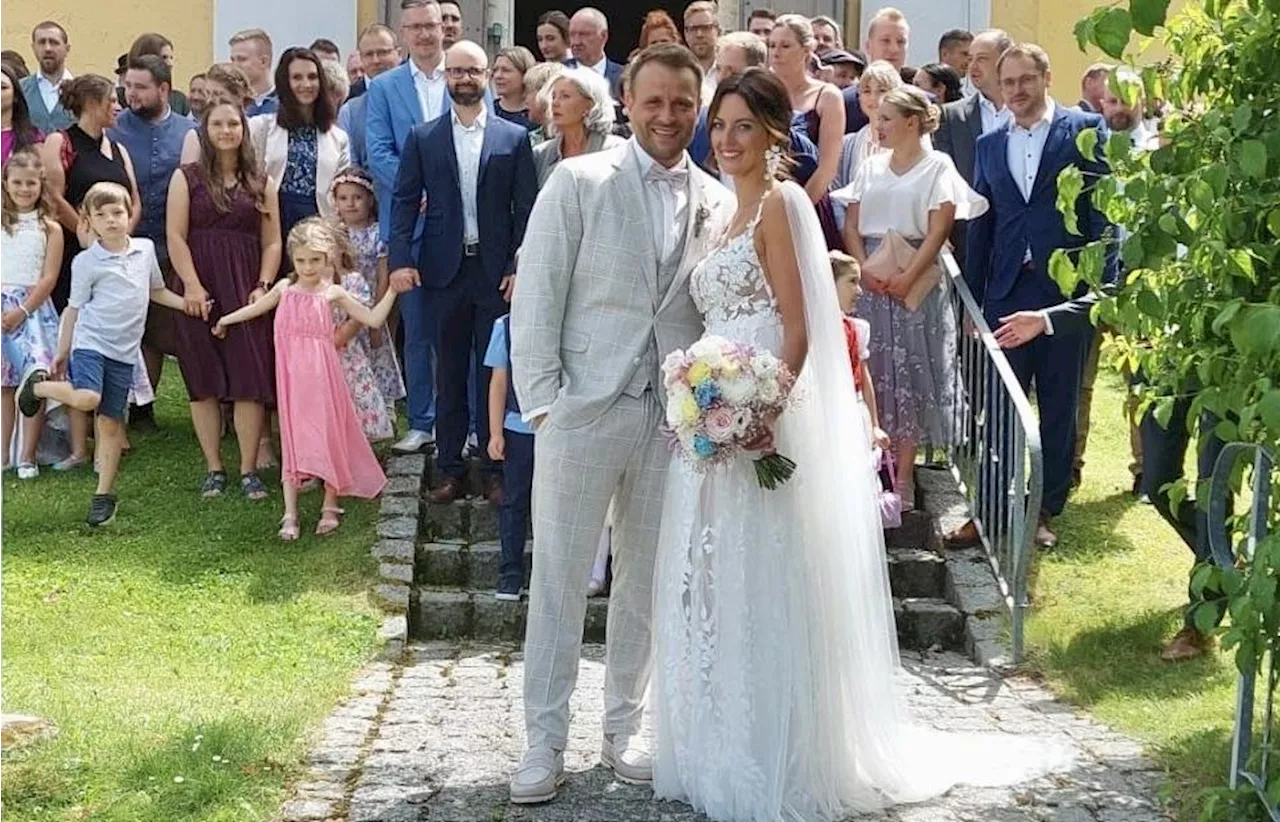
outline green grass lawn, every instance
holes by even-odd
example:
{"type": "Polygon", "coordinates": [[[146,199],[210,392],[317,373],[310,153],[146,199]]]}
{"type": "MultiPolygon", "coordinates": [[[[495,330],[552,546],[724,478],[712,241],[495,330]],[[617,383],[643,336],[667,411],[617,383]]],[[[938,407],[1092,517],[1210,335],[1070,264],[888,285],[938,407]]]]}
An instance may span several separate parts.
{"type": "Polygon", "coordinates": [[[1060,548],[1041,557],[1034,595],[1035,609],[1026,634],[1030,666],[1043,673],[1052,688],[1105,723],[1144,742],[1154,760],[1169,771],[1172,801],[1180,819],[1195,819],[1196,796],[1202,788],[1224,785],[1228,774],[1228,747],[1233,719],[1236,672],[1230,655],[1218,652],[1185,664],[1164,663],[1158,656],[1163,642],[1181,627],[1192,554],[1152,506],[1137,503],[1128,493],[1131,483],[1128,435],[1122,412],[1123,390],[1119,377],[1107,372],[1099,376],[1092,411],[1092,427],[1083,482],[1056,523],[1060,548]]]}
{"type": "MultiPolygon", "coordinates": [[[[92,534],[82,523],[95,480],[90,470],[60,477],[47,470],[37,481],[22,483],[7,473],[3,482],[3,710],[49,717],[61,730],[55,740],[3,759],[3,813],[10,820],[169,822],[192,820],[267,820],[277,811],[287,781],[297,770],[311,730],[343,696],[355,671],[373,654],[379,617],[365,597],[375,568],[369,552],[377,504],[346,500],[347,519],[338,534],[322,539],[309,535],[319,514],[320,494],[303,497],[303,540],[286,546],[274,537],[282,503],[275,475],[269,479],[273,496],[263,504],[246,502],[235,483],[222,499],[202,502],[197,491],[204,471],[175,367],[170,363],[158,405],[161,433],[133,438],[133,454],[124,461],[118,488],[120,509],[115,523],[92,534]]],[[[226,440],[224,452],[234,467],[233,440],[226,440]]]]}

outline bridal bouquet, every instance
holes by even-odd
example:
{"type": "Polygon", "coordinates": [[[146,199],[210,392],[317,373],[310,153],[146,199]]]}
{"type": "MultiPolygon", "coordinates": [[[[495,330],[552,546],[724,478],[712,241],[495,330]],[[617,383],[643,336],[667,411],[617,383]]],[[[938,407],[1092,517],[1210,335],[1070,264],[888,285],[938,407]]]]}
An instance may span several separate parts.
{"type": "MultiPolygon", "coordinates": [[[[766,420],[774,419],[787,406],[794,380],[790,370],[773,354],[716,336],[705,336],[688,349],[673,351],[663,363],[664,385],[667,392],[667,426],[676,452],[689,464],[699,470],[726,462],[745,451],[743,444],[750,442],[766,430],[766,420]]],[[[760,457],[753,462],[760,486],[771,490],[790,479],[796,467],[794,461],[773,451],[760,457]]]]}

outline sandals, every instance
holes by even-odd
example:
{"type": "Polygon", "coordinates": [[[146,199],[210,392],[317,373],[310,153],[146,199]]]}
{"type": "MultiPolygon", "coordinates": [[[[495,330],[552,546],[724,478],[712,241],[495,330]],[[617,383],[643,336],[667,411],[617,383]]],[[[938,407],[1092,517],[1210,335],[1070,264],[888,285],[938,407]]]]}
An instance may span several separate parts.
{"type": "Polygon", "coordinates": [[[247,473],[242,476],[240,481],[242,490],[246,498],[252,501],[260,501],[266,498],[269,492],[267,488],[257,473],[247,473]]]}
{"type": "Polygon", "coordinates": [[[217,470],[208,472],[202,483],[200,491],[202,499],[210,499],[218,497],[225,491],[227,483],[227,474],[221,470],[217,470]]]}
{"type": "Polygon", "coordinates": [[[338,529],[341,523],[340,517],[345,513],[343,509],[334,507],[323,507],[321,517],[316,527],[315,532],[316,536],[323,536],[332,533],[338,529]]]}
{"type": "Polygon", "coordinates": [[[300,530],[297,517],[296,515],[285,515],[281,520],[278,536],[281,541],[288,542],[292,542],[298,540],[300,536],[300,530]]]}

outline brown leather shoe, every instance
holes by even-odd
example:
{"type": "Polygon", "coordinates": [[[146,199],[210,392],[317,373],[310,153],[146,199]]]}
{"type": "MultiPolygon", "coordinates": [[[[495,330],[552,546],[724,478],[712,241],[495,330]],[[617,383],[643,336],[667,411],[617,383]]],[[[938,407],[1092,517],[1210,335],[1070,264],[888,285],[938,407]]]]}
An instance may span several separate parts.
{"type": "Polygon", "coordinates": [[[981,537],[973,520],[968,520],[962,525],[946,533],[943,537],[944,547],[952,549],[961,549],[981,546],[981,537]]]}
{"type": "Polygon", "coordinates": [[[1039,519],[1036,530],[1035,539],[1036,545],[1045,549],[1051,549],[1057,546],[1058,538],[1049,528],[1049,521],[1047,517],[1043,517],[1039,519]]]}
{"type": "Polygon", "coordinates": [[[483,484],[483,495],[490,505],[499,506],[503,503],[502,479],[497,476],[489,476],[484,479],[483,484]]]}
{"type": "Polygon", "coordinates": [[[448,505],[463,496],[461,479],[446,477],[440,485],[428,493],[428,499],[432,504],[448,505]]]}
{"type": "Polygon", "coordinates": [[[1202,633],[1194,627],[1185,627],[1164,647],[1161,653],[1161,658],[1166,661],[1176,662],[1193,659],[1203,655],[1205,651],[1213,645],[1213,638],[1202,633]]]}

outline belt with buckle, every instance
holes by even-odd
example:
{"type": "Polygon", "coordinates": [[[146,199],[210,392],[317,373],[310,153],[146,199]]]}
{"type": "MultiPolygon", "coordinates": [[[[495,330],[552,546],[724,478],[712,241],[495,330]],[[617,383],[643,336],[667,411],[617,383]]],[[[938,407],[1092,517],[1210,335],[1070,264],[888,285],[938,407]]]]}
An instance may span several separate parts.
{"type": "Polygon", "coordinates": [[[478,242],[474,243],[464,244],[463,251],[463,257],[474,257],[480,255],[480,246],[478,242]]]}

